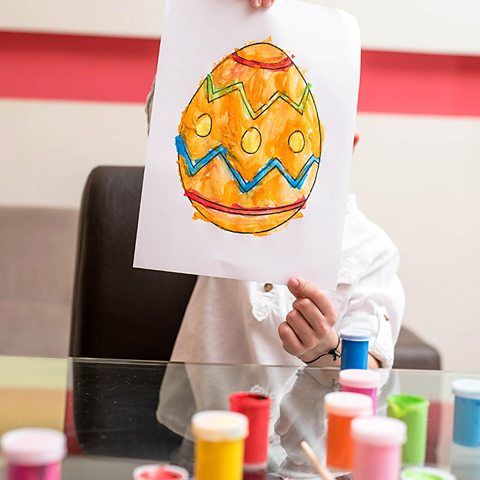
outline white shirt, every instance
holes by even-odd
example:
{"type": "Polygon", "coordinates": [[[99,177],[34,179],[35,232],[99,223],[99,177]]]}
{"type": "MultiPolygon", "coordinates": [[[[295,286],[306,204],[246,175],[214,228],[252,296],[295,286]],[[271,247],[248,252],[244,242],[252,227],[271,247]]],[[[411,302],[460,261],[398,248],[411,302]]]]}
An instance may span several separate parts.
{"type": "MultiPolygon", "coordinates": [[[[266,284],[255,282],[209,277],[199,277],[187,308],[172,354],[172,361],[195,363],[228,363],[302,366],[303,362],[285,351],[278,334],[278,327],[292,308],[293,297],[286,286],[266,284]]],[[[398,337],[404,310],[404,291],[397,276],[398,262],[398,251],[388,235],[379,227],[367,219],[357,207],[355,197],[349,194],[347,205],[337,291],[328,293],[337,312],[336,331],[349,327],[363,328],[371,332],[369,350],[386,369],[393,365],[394,346],[398,337]]]]}

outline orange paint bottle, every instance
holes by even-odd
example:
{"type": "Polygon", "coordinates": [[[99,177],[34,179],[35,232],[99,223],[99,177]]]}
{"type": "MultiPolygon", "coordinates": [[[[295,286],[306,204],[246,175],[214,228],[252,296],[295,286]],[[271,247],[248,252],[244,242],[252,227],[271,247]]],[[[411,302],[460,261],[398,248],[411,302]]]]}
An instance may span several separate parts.
{"type": "Polygon", "coordinates": [[[351,431],[351,423],[354,418],[372,416],[373,404],[372,398],[357,393],[343,392],[334,392],[325,395],[325,408],[328,418],[327,442],[326,449],[328,467],[337,470],[352,470],[354,461],[354,443],[351,431]]]}

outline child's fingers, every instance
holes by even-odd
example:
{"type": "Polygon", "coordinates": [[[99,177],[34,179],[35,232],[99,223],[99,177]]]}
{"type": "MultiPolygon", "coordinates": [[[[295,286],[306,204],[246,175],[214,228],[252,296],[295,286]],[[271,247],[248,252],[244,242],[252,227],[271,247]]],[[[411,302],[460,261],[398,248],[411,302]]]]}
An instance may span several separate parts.
{"type": "Polygon", "coordinates": [[[262,6],[263,4],[263,7],[268,8],[272,6],[274,4],[275,0],[248,0],[250,1],[250,5],[254,8],[258,8],[262,6]]]}
{"type": "Polygon", "coordinates": [[[283,404],[280,410],[280,415],[274,427],[275,433],[280,436],[284,435],[294,426],[299,415],[298,412],[294,412],[292,408],[284,407],[283,404]]]}
{"type": "Polygon", "coordinates": [[[297,298],[309,298],[314,302],[325,317],[331,319],[336,319],[336,312],[331,301],[327,295],[325,294],[313,284],[302,279],[296,278],[291,278],[288,282],[288,287],[291,293],[297,298]]]}
{"type": "Polygon", "coordinates": [[[298,298],[293,303],[293,308],[301,313],[315,333],[319,340],[326,335],[335,322],[325,317],[313,301],[308,298],[298,298]]]}
{"type": "Polygon", "coordinates": [[[281,340],[283,344],[284,349],[289,353],[294,356],[299,356],[303,354],[305,350],[297,336],[290,326],[285,322],[283,322],[279,325],[278,332],[281,340]]]}
{"type": "Polygon", "coordinates": [[[289,325],[296,335],[304,348],[304,352],[309,350],[314,347],[315,347],[318,342],[316,334],[308,322],[298,310],[293,309],[287,314],[286,319],[287,324],[289,325]]]}

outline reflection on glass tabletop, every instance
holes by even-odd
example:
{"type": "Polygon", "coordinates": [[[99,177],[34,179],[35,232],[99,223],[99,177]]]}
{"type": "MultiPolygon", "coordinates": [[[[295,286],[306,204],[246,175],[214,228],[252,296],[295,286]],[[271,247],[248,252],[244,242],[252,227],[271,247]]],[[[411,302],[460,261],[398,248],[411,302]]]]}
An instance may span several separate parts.
{"type": "MultiPolygon", "coordinates": [[[[137,361],[87,359],[52,360],[29,358],[0,357],[0,432],[23,426],[47,426],[64,429],[68,439],[69,455],[64,464],[63,479],[98,478],[131,478],[132,471],[138,465],[156,462],[168,462],[193,471],[194,443],[190,428],[191,417],[197,410],[228,409],[228,395],[236,390],[268,394],[272,399],[270,426],[268,473],[261,472],[245,474],[245,480],[302,479],[318,478],[300,448],[300,442],[306,439],[320,459],[325,459],[325,414],[323,410],[324,394],[338,389],[338,370],[329,369],[283,367],[248,365],[208,365],[137,361]]],[[[430,401],[428,428],[427,461],[429,465],[460,471],[464,466],[456,463],[455,450],[451,447],[453,407],[452,380],[459,378],[479,378],[479,375],[423,371],[395,371],[381,371],[382,381],[378,402],[378,415],[386,415],[386,399],[389,394],[403,392],[426,396],[430,401]]],[[[338,472],[338,478],[349,479],[348,472],[338,472]]],[[[476,472],[480,472],[480,461],[475,464],[476,472]]]]}

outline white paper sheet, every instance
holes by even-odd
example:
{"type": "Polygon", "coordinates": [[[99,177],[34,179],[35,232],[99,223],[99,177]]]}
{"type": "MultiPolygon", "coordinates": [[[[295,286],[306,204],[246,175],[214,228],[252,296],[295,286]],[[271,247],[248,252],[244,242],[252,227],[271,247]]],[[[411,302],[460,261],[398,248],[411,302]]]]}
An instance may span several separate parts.
{"type": "Polygon", "coordinates": [[[354,18],[344,12],[295,0],[278,0],[271,9],[254,11],[245,0],[167,0],[152,117],[134,263],[135,267],[285,284],[291,276],[301,276],[326,289],[336,289],[355,123],[360,69],[360,42],[358,26],[354,18]],[[289,219],[298,209],[302,217],[289,219]],[[301,72],[306,81],[297,78],[301,72]]]}

